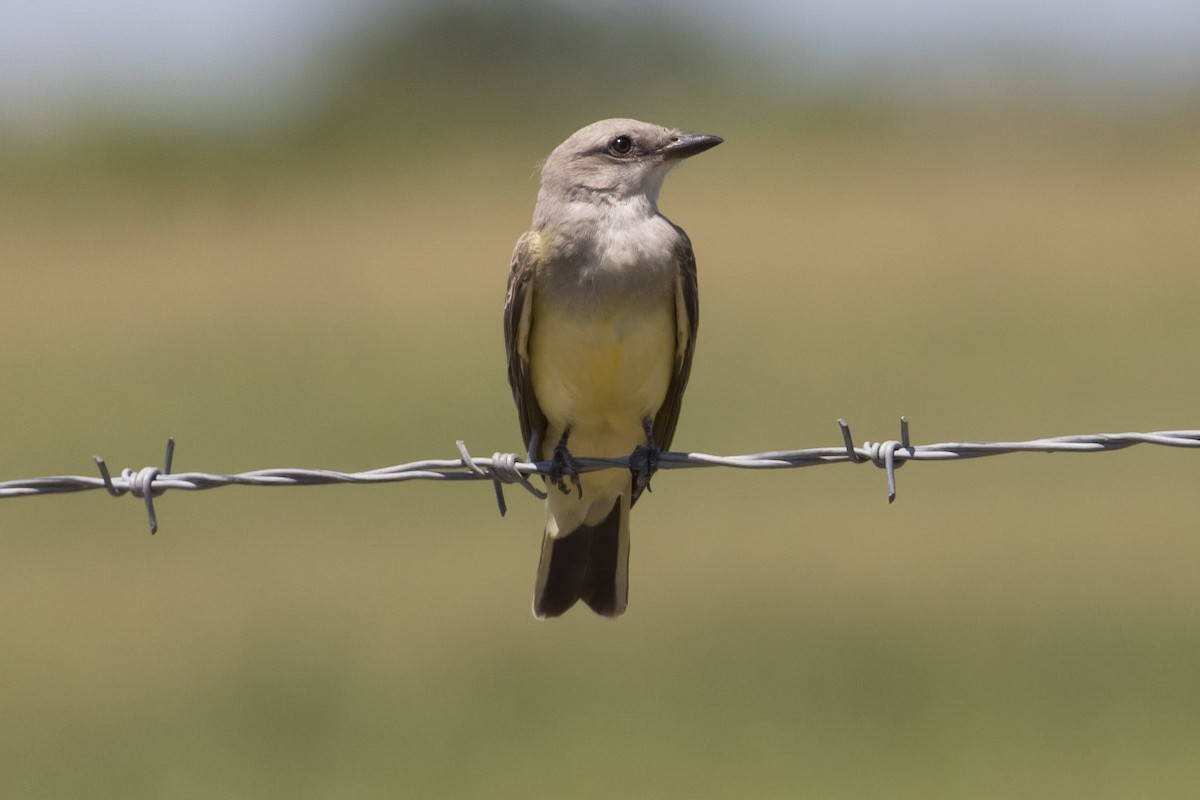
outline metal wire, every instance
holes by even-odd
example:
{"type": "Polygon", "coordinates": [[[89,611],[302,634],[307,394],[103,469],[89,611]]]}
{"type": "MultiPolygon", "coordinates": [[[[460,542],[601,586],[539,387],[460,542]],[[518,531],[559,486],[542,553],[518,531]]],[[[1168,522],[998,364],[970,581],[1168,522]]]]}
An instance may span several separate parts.
{"type": "MultiPolygon", "coordinates": [[[[500,514],[506,513],[503,484],[517,484],[541,499],[546,495],[529,481],[530,475],[552,473],[551,461],[534,461],[509,453],[495,453],[489,458],[472,457],[463,441],[457,441],[458,458],[423,460],[360,472],[294,468],[267,469],[231,474],[193,472],[171,473],[175,440],[168,439],[163,468],[124,469],[114,478],[101,456],[94,457],[100,476],[55,476],[0,481],[0,498],[67,493],[103,489],[115,497],[129,494],[144,501],[152,534],[158,526],[153,500],[169,489],[200,490],[229,486],[282,486],[390,483],[413,480],[487,480],[493,483],[500,514]]],[[[690,452],[662,452],[656,466],[663,470],[710,467],[745,469],[787,469],[837,463],[871,463],[886,471],[889,503],[896,499],[895,470],[908,461],[943,461],[1025,452],[1096,452],[1117,450],[1139,444],[1200,449],[1200,430],[1189,430],[1073,435],[1012,442],[950,442],[922,445],[911,445],[907,418],[901,417],[900,441],[867,442],[855,447],[848,423],[838,420],[844,444],[840,446],[721,456],[690,452]]],[[[578,472],[630,467],[630,458],[573,458],[578,472]]]]}

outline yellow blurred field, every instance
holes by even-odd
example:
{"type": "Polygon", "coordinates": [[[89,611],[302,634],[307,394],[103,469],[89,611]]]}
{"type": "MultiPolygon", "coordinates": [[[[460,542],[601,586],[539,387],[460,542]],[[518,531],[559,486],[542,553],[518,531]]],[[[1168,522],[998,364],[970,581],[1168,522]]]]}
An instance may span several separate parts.
{"type": "MultiPolygon", "coordinates": [[[[1017,456],[901,469],[897,503],[887,506],[883,474],[867,465],[762,473],[703,470],[660,474],[635,515],[630,613],[613,624],[580,613],[539,625],[528,611],[541,531],[540,504],[511,489],[509,518],[499,519],[486,484],[173,491],[158,500],[161,533],[150,538],[140,502],[94,494],[0,501],[0,794],[9,797],[616,797],[1191,797],[1200,783],[1200,662],[1196,452],[1141,448],[1105,455],[1017,456]]],[[[893,438],[905,413],[919,442],[1200,427],[1195,300],[1200,292],[1200,138],[1195,116],[1128,117],[1014,110],[890,116],[831,130],[720,113],[678,121],[728,140],[669,179],[661,207],[691,234],[699,259],[703,324],[677,448],[722,453],[837,444],[836,416],[848,418],[858,439],[893,438]]],[[[156,178],[48,170],[0,200],[4,264],[0,478],[90,472],[93,452],[117,468],[157,463],[167,435],[177,437],[176,469],[226,472],[280,465],[358,470],[425,457],[451,457],[460,437],[478,454],[521,448],[504,372],[499,316],[511,243],[526,226],[537,188],[533,166],[572,126],[516,143],[457,130],[457,148],[413,154],[399,143],[283,171],[222,165],[156,178]]]]}

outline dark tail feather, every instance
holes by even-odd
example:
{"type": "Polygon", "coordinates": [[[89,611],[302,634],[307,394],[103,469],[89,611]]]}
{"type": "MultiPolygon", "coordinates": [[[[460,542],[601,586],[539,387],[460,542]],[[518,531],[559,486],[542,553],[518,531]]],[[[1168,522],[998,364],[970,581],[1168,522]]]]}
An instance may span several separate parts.
{"type": "Polygon", "coordinates": [[[534,614],[539,618],[559,617],[581,599],[597,613],[607,617],[619,617],[627,607],[628,529],[621,516],[629,513],[623,496],[617,499],[607,517],[595,526],[582,525],[565,536],[544,539],[534,602],[534,614]]]}

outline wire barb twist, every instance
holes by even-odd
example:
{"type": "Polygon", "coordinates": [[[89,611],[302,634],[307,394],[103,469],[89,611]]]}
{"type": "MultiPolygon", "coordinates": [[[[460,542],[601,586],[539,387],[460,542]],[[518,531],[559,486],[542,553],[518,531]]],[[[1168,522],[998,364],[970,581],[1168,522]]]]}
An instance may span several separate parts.
{"type": "MultiPolygon", "coordinates": [[[[93,456],[101,477],[57,476],[0,481],[0,498],[66,493],[102,489],[115,498],[129,494],[144,501],[151,533],[159,528],[153,500],[169,489],[201,490],[233,485],[254,486],[290,486],[344,483],[369,484],[422,480],[486,480],[492,483],[501,516],[508,511],[502,486],[515,483],[542,500],[547,494],[532,483],[529,476],[551,474],[552,463],[534,460],[536,442],[525,459],[513,453],[495,453],[489,458],[472,457],[464,441],[456,442],[459,458],[426,460],[352,473],[328,470],[288,468],[259,470],[234,474],[173,473],[174,439],[168,439],[162,468],[123,469],[118,477],[113,477],[103,457],[93,456]]],[[[786,469],[837,463],[872,463],[886,472],[889,504],[896,499],[896,470],[910,461],[943,461],[1025,452],[1097,452],[1117,450],[1140,444],[1200,449],[1200,430],[1182,430],[1062,436],[1014,442],[952,442],[924,445],[912,445],[907,417],[901,417],[900,439],[854,445],[850,428],[844,419],[836,420],[842,436],[842,446],[722,456],[691,452],[662,452],[658,458],[659,470],[710,467],[745,469],[786,469]]],[[[574,458],[578,472],[629,467],[630,458],[574,458]]]]}
{"type": "MultiPolygon", "coordinates": [[[[169,475],[171,471],[175,443],[173,437],[168,437],[163,468],[147,467],[137,471],[127,468],[123,469],[121,475],[123,486],[117,486],[112,479],[105,460],[99,455],[92,456],[101,474],[102,485],[112,497],[118,497],[128,493],[140,499],[144,499],[151,535],[155,534],[158,528],[156,512],[153,503],[153,498],[165,492],[165,487],[155,487],[155,481],[161,475],[169,475]]],[[[78,489],[91,488],[81,485],[78,489]]],[[[0,490],[0,497],[6,496],[0,490]]],[[[1,488],[7,484],[0,484],[1,488]]]]}
{"type": "Polygon", "coordinates": [[[536,497],[540,499],[546,499],[546,493],[533,486],[525,475],[517,469],[519,458],[515,453],[494,453],[490,459],[475,460],[470,454],[464,440],[457,440],[456,445],[461,457],[462,464],[474,475],[492,480],[499,512],[502,517],[506,515],[507,507],[502,485],[508,483],[519,484],[536,497]]]}

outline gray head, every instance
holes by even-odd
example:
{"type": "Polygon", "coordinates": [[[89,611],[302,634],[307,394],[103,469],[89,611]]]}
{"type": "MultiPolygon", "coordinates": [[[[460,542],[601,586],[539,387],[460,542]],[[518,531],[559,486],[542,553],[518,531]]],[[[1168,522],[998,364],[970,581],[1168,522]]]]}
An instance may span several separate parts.
{"type": "Polygon", "coordinates": [[[645,198],[654,208],[666,174],[683,159],[711,148],[722,142],[722,138],[710,135],[696,135],[636,120],[615,118],[599,121],[577,131],[552,152],[542,167],[542,187],[538,202],[552,198],[559,201],[616,202],[632,198],[645,198]]]}

